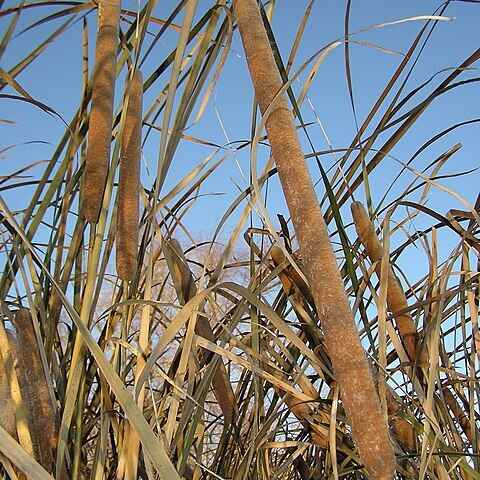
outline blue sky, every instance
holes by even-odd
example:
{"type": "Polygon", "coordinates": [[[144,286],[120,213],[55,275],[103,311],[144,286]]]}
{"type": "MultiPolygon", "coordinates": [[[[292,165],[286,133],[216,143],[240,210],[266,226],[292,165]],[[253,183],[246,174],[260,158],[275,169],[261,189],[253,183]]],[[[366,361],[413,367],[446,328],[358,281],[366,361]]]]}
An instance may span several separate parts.
{"type": "MultiPolygon", "coordinates": [[[[16,79],[31,96],[53,108],[68,124],[81,100],[82,52],[82,25],[79,19],[16,79]]],[[[350,51],[355,104],[358,122],[362,122],[424,22],[418,20],[371,30],[353,36],[350,51]],[[374,44],[400,54],[389,53],[364,44],[374,44]]],[[[252,102],[253,93],[237,31],[231,52],[202,121],[188,129],[188,134],[222,145],[229,141],[249,139],[251,132],[252,102]]],[[[0,163],[0,174],[5,175],[23,166],[49,159],[66,127],[61,121],[28,104],[0,98],[0,117],[16,124],[1,123],[0,148],[12,146],[0,163]]],[[[479,46],[480,4],[453,1],[444,14],[456,20],[438,24],[407,84],[406,93],[441,70],[458,65],[479,46]]],[[[379,202],[397,171],[426,140],[458,121],[478,118],[479,94],[475,83],[448,93],[431,105],[413,130],[391,153],[396,157],[385,160],[388,166],[372,174],[374,201],[379,202]]],[[[341,45],[328,55],[313,83],[309,97],[315,112],[305,103],[302,112],[306,121],[321,122],[333,148],[347,148],[356,132],[346,83],[344,49],[341,45]]],[[[202,193],[224,195],[200,199],[186,219],[193,229],[211,230],[238,192],[237,186],[246,187],[235,159],[232,155],[205,185],[202,193]]],[[[314,53],[344,35],[345,1],[315,2],[292,72],[296,70],[314,53]]],[[[416,16],[433,14],[442,3],[435,1],[414,1],[390,2],[368,0],[352,2],[350,32],[378,24],[416,16]]],[[[467,170],[478,167],[479,138],[478,123],[456,130],[427,149],[415,162],[414,167],[419,169],[460,141],[463,147],[447,165],[445,174],[467,170]]],[[[50,12],[65,8],[60,5],[24,9],[16,33],[1,61],[2,68],[8,71],[21,58],[66,20],[60,19],[24,32],[22,30],[50,12]]],[[[294,38],[309,0],[277,0],[272,25],[285,62],[294,38]]],[[[174,173],[167,178],[166,190],[210,153],[211,149],[186,142],[178,148],[174,173]]],[[[475,172],[467,177],[445,180],[445,184],[455,189],[473,204],[477,196],[479,175],[475,172]]],[[[159,135],[154,133],[145,145],[144,158],[153,176],[156,167],[159,135]]],[[[277,211],[286,214],[277,181],[272,181],[269,187],[271,214],[274,219],[277,211]]],[[[465,208],[454,199],[434,190],[431,196],[441,214],[452,208],[465,208]]],[[[157,44],[158,58],[163,59],[176,42],[176,32],[171,31],[157,44]]],[[[3,191],[11,209],[23,208],[28,200],[28,188],[20,195],[3,191]]],[[[318,124],[308,128],[316,149],[321,151],[329,148],[318,124]]],[[[93,65],[96,15],[93,10],[87,17],[90,35],[90,69],[93,65]]],[[[164,18],[178,2],[169,0],[158,3],[154,16],[164,18]]],[[[168,80],[165,76],[145,94],[146,107],[168,80]]],[[[248,179],[248,150],[236,154],[243,173],[248,179]]],[[[293,85],[297,94],[311,70],[309,65],[293,85]]],[[[407,173],[391,195],[399,194],[414,176],[407,173]]],[[[0,17],[0,32],[2,36],[12,16],[0,17]]],[[[136,11],[139,3],[129,0],[122,3],[124,9],[136,11]]],[[[156,66],[154,62],[146,62],[143,67],[144,79],[156,66]]],[[[447,74],[438,76],[425,91],[430,92],[447,74]]],[[[260,165],[266,161],[269,151],[262,149],[258,159],[260,165]]],[[[323,156],[327,169],[337,160],[332,156],[323,156]]],[[[123,77],[117,82],[117,98],[122,95],[123,77]]],[[[313,180],[319,180],[319,173],[311,160],[313,180]]],[[[43,168],[42,163],[29,173],[39,176],[43,168]]],[[[199,13],[212,2],[202,0],[199,4],[199,13]]],[[[473,78],[477,72],[467,72],[462,78],[473,78]]],[[[6,0],[3,9],[17,3],[6,0]]],[[[148,177],[144,168],[144,183],[148,185],[148,177]]],[[[312,153],[306,144],[305,153],[312,153]]],[[[319,196],[324,192],[319,185],[319,196]]]]}

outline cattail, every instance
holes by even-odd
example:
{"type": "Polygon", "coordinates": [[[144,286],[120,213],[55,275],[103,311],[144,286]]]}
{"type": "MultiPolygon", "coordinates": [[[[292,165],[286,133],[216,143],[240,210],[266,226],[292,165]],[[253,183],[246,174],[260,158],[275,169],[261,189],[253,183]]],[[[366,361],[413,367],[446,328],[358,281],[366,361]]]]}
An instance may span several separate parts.
{"type": "Polygon", "coordinates": [[[416,446],[417,438],[414,430],[412,426],[408,421],[401,417],[397,416],[393,416],[389,418],[390,423],[394,436],[396,440],[400,446],[405,452],[409,454],[413,454],[417,451],[416,446]]]}
{"type": "MultiPolygon", "coordinates": [[[[324,449],[328,447],[328,432],[320,430],[317,424],[311,421],[314,413],[308,404],[300,401],[291,394],[286,392],[274,384],[274,388],[277,394],[283,401],[309,434],[314,443],[324,449]]],[[[305,298],[311,298],[311,290],[293,267],[290,265],[278,274],[285,293],[288,297],[292,296],[300,305],[304,306],[304,302],[300,293],[300,289],[305,298]],[[294,281],[292,277],[294,271],[297,275],[294,281]],[[303,288],[298,287],[300,283],[303,288]]],[[[282,251],[277,245],[272,246],[270,254],[276,267],[282,264],[286,259],[282,251]]],[[[261,367],[270,373],[275,374],[275,371],[266,364],[261,367]]]]}
{"type": "MultiPolygon", "coordinates": [[[[281,282],[288,297],[294,292],[295,288],[296,285],[310,306],[314,307],[314,301],[310,287],[304,280],[293,266],[289,265],[279,275],[281,282]]],[[[270,254],[276,266],[278,266],[286,260],[286,259],[280,247],[273,245],[270,254]]],[[[298,302],[298,295],[294,295],[298,302]]]]}
{"type": "Polygon", "coordinates": [[[410,423],[402,417],[398,416],[401,406],[390,391],[387,390],[386,398],[390,424],[394,435],[397,442],[406,453],[412,454],[416,452],[416,443],[417,437],[414,429],[410,423]]]}
{"type": "MultiPolygon", "coordinates": [[[[4,358],[5,352],[0,351],[0,424],[12,437],[17,438],[15,416],[15,407],[11,397],[9,383],[4,358]]],[[[11,331],[6,330],[9,346],[12,353],[15,352],[16,342],[11,331]]]]}
{"type": "Polygon", "coordinates": [[[448,387],[444,386],[442,390],[443,395],[446,403],[452,412],[455,418],[460,425],[463,431],[472,445],[475,445],[475,439],[474,434],[472,430],[470,421],[466,413],[468,410],[468,408],[463,409],[457,402],[455,397],[448,387]]]}
{"type": "Polygon", "coordinates": [[[32,439],[36,459],[48,472],[52,471],[54,460],[54,451],[56,447],[57,439],[55,419],[55,413],[40,355],[39,348],[33,325],[30,311],[24,308],[17,311],[15,318],[17,337],[18,377],[28,425],[32,439]]]}
{"type": "MultiPolygon", "coordinates": [[[[390,427],[398,444],[408,453],[414,453],[416,436],[414,430],[407,420],[398,416],[400,405],[388,389],[386,396],[390,427]]],[[[284,289],[287,296],[293,296],[296,302],[303,304],[299,291],[307,300],[311,295],[311,291],[295,269],[290,265],[278,274],[284,289]],[[293,278],[294,272],[296,273],[296,279],[293,278]]],[[[295,416],[304,424],[305,422],[304,418],[312,418],[312,413],[308,405],[304,403],[299,403],[292,395],[287,395],[283,398],[285,402],[295,416]],[[293,400],[294,404],[290,404],[293,400]]],[[[286,260],[281,249],[274,245],[271,250],[271,256],[274,263],[277,267],[286,260]]],[[[312,440],[322,447],[326,442],[326,438],[318,435],[318,432],[314,431],[310,433],[312,440]]],[[[376,381],[377,375],[374,370],[374,378],[376,381]]],[[[328,378],[326,382],[330,382],[334,379],[328,378]]],[[[278,392],[279,396],[282,396],[282,392],[278,392]]]]}
{"type": "MultiPolygon", "coordinates": [[[[8,379],[4,356],[6,352],[0,351],[0,426],[12,437],[18,441],[16,422],[15,407],[14,402],[11,396],[10,385],[8,379]]],[[[14,363],[16,360],[16,340],[12,332],[8,330],[5,330],[7,337],[10,351],[13,357],[14,363]]],[[[19,480],[27,480],[27,476],[17,468],[13,467],[19,480]]]]}
{"type": "MultiPolygon", "coordinates": [[[[395,274],[390,263],[388,267],[387,292],[387,303],[389,308],[395,317],[398,331],[410,360],[422,366],[427,364],[427,359],[424,351],[418,351],[419,336],[414,322],[410,314],[406,313],[396,315],[396,312],[408,308],[406,297],[398,279],[395,274]]],[[[368,215],[360,201],[352,202],[351,209],[356,229],[360,240],[364,247],[369,258],[372,263],[376,262],[375,271],[380,279],[381,261],[385,251],[381,245],[372,223],[368,215]]]]}
{"type": "MultiPolygon", "coordinates": [[[[297,237],[318,314],[324,333],[326,347],[330,355],[336,379],[340,388],[343,405],[357,446],[366,471],[372,480],[389,479],[394,475],[395,462],[387,425],[380,404],[368,362],[358,334],[335,256],[294,124],[294,117],[283,94],[273,107],[265,125],[281,183],[297,237]]],[[[273,55],[256,0],[233,0],[234,12],[241,36],[255,92],[262,114],[266,111],[283,85],[273,55]]]]}
{"type": "Polygon", "coordinates": [[[286,393],[278,387],[274,387],[277,394],[285,403],[289,409],[295,416],[306,430],[315,444],[321,448],[324,449],[328,448],[328,427],[323,426],[323,429],[313,421],[314,415],[315,412],[311,409],[307,403],[300,401],[291,394],[290,393],[286,393]]]}
{"type": "Polygon", "coordinates": [[[84,203],[84,215],[87,221],[95,223],[98,221],[107,179],[110,157],[110,148],[112,133],[113,109],[119,29],[120,7],[120,0],[99,1],[98,12],[98,26],[93,77],[92,102],[89,124],[87,154],[85,170],[84,203]]]}
{"type": "MultiPolygon", "coordinates": [[[[196,295],[195,281],[180,244],[176,239],[171,239],[169,243],[165,245],[164,251],[174,282],[180,302],[184,304],[196,295]]],[[[232,423],[237,415],[238,411],[234,393],[223,361],[219,359],[212,381],[214,395],[225,418],[228,423],[232,423]]],[[[204,315],[199,315],[196,321],[195,332],[210,341],[215,343],[215,336],[208,320],[204,315]]],[[[202,356],[208,355],[208,351],[202,349],[202,356]]]]}
{"type": "MultiPolygon", "coordinates": [[[[314,319],[316,315],[316,310],[310,286],[309,286],[292,265],[288,264],[278,275],[286,295],[293,300],[292,305],[300,321],[301,328],[320,363],[328,365],[325,371],[332,371],[331,362],[327,352],[323,346],[322,338],[323,336],[317,323],[314,319]],[[308,305],[313,310],[311,319],[305,310],[308,305]],[[298,305],[302,308],[303,312],[298,309],[298,305]]],[[[287,260],[279,246],[273,245],[270,254],[276,268],[284,263],[287,260]]],[[[326,375],[324,379],[329,385],[333,384],[334,380],[330,375],[326,375]]],[[[303,264],[297,260],[297,264],[300,268],[303,273],[304,271],[303,264]]]]}
{"type": "MultiPolygon", "coordinates": [[[[286,392],[277,385],[273,384],[273,387],[276,393],[286,405],[290,411],[297,419],[308,433],[313,442],[319,447],[324,449],[328,447],[328,428],[323,427],[323,429],[317,424],[313,420],[315,412],[311,408],[307,402],[299,400],[291,392],[286,392]]],[[[261,362],[261,368],[272,375],[277,377],[277,371],[272,366],[265,362],[261,362]]]]}
{"type": "Polygon", "coordinates": [[[123,280],[131,280],[136,273],[138,245],[139,215],[140,169],[142,122],[143,83],[141,71],[135,68],[130,91],[121,145],[121,151],[119,171],[119,181],[117,195],[118,201],[116,243],[116,266],[119,277],[123,280]]]}

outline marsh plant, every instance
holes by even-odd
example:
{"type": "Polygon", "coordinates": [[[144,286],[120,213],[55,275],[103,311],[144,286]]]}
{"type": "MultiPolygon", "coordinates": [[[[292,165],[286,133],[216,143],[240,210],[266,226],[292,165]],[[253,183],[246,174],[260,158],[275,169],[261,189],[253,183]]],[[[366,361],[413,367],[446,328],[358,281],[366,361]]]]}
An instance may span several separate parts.
{"type": "Polygon", "coordinates": [[[475,69],[480,57],[473,31],[450,64],[434,39],[451,42],[450,20],[480,15],[476,2],[448,2],[393,20],[385,9],[383,21],[373,25],[354,2],[215,0],[173,2],[102,0],[98,2],[0,2],[0,92],[2,132],[24,132],[15,144],[2,134],[0,325],[0,471],[3,478],[62,479],[393,479],[479,479],[479,271],[478,121],[468,107],[480,104],[475,69]],[[340,91],[341,104],[327,111],[318,90],[340,91]],[[341,33],[330,38],[318,34],[319,26],[337,22],[341,33]],[[389,47],[390,33],[401,28],[402,52],[389,47]],[[454,96],[433,124],[429,111],[454,96]],[[323,4],[341,15],[329,20],[323,4]],[[287,20],[288,31],[277,25],[276,18],[287,20]],[[32,124],[17,121],[25,111],[32,124]]]}

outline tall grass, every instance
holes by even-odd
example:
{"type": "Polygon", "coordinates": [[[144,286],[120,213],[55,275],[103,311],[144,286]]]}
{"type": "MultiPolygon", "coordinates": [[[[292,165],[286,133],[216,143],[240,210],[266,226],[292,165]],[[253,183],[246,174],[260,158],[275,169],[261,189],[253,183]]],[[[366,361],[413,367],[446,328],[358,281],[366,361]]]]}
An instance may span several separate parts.
{"type": "Polygon", "coordinates": [[[24,106],[54,131],[26,128],[25,146],[2,142],[0,190],[2,271],[0,279],[0,473],[4,478],[231,479],[479,479],[479,254],[480,196],[466,187],[478,173],[468,151],[469,133],[478,134],[478,118],[468,116],[455,94],[460,92],[479,97],[475,69],[480,53],[470,35],[464,56],[449,62],[435,49],[438,66],[427,72],[418,69],[439,37],[452,41],[450,16],[478,15],[477,4],[447,1],[438,11],[399,22],[383,11],[386,24],[355,34],[349,25],[367,26],[347,0],[339,38],[324,38],[317,33],[334,18],[323,18],[323,3],[299,1],[295,7],[279,2],[193,0],[174,3],[144,1],[135,11],[132,3],[0,3],[1,39],[0,100],[15,108],[3,111],[0,128],[7,133],[24,106]],[[330,68],[335,69],[335,87],[345,86],[345,103],[325,113],[327,103],[317,102],[330,68]],[[70,87],[68,107],[48,100],[50,92],[28,82],[43,75],[70,87]],[[291,37],[276,24],[277,15],[292,15],[304,7],[291,37]],[[429,112],[451,100],[442,126],[432,132],[429,112]],[[404,39],[401,55],[391,49],[389,33],[403,28],[404,39]],[[369,98],[356,77],[360,57],[362,75],[368,75],[375,94],[369,98]],[[95,146],[99,111],[102,118],[102,147],[95,146]],[[359,50],[377,55],[381,68],[358,54],[359,50]],[[92,158],[103,173],[94,181],[89,172],[92,158]],[[100,47],[105,30],[108,23],[108,53],[100,47]],[[48,53],[69,52],[53,64],[48,53]],[[253,83],[257,97],[239,92],[253,83]],[[65,82],[70,71],[78,72],[77,82],[65,82]],[[334,130],[329,127],[328,118],[338,119],[334,130]]]}

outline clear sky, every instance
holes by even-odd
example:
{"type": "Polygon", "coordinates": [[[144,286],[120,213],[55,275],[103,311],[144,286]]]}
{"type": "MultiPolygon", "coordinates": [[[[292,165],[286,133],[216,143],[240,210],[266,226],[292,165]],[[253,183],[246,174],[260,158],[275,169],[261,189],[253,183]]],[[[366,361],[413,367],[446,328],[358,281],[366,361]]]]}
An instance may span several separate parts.
{"type": "MultiPolygon", "coordinates": [[[[82,22],[80,17],[55,41],[24,71],[16,79],[32,97],[52,108],[69,124],[80,102],[82,70],[82,22]]],[[[358,123],[362,122],[425,21],[417,20],[366,31],[351,37],[350,52],[355,105],[358,123]]],[[[186,133],[220,145],[250,138],[253,94],[237,30],[229,57],[201,121],[189,128],[186,133]]],[[[344,49],[342,45],[329,54],[319,71],[309,92],[309,103],[305,102],[302,112],[305,121],[317,123],[308,128],[316,151],[329,149],[319,124],[323,127],[333,148],[347,148],[356,132],[346,81],[344,49]]],[[[6,175],[22,167],[50,158],[65,128],[62,121],[27,103],[0,98],[0,118],[15,123],[0,123],[0,148],[13,147],[4,153],[0,165],[0,175],[6,175]]],[[[439,22],[408,81],[405,93],[416,87],[441,70],[459,65],[480,45],[480,3],[452,2],[444,14],[455,19],[448,22],[439,22]]],[[[392,155],[405,164],[423,143],[444,129],[460,121],[475,119],[479,116],[480,95],[477,83],[450,91],[431,105],[411,133],[393,150],[392,155]]],[[[238,193],[237,185],[244,189],[243,175],[248,179],[248,153],[247,149],[236,156],[232,155],[205,185],[201,193],[225,195],[201,198],[187,219],[194,229],[212,229],[238,193]]],[[[316,1],[291,72],[296,71],[311,55],[344,35],[345,0],[316,1]]],[[[12,40],[0,62],[6,72],[65,21],[64,17],[24,30],[46,15],[66,8],[62,2],[48,2],[48,6],[24,9],[12,40]]],[[[366,0],[351,2],[350,32],[379,24],[416,16],[433,14],[442,2],[428,0],[392,2],[366,0]]],[[[478,168],[479,163],[479,125],[475,124],[455,130],[422,153],[413,166],[420,169],[458,142],[464,146],[447,165],[445,174],[478,168]]],[[[275,35],[284,60],[288,58],[293,40],[309,0],[277,0],[272,22],[275,35]]],[[[167,178],[166,189],[174,185],[178,178],[198,164],[213,149],[185,142],[177,149],[175,171],[167,178]]],[[[374,201],[379,202],[401,165],[391,158],[384,161],[390,166],[372,175],[374,201]]],[[[444,180],[446,185],[457,190],[473,204],[478,193],[479,173],[475,172],[466,177],[444,180]]],[[[146,165],[154,175],[157,161],[159,134],[152,134],[144,146],[144,186],[149,186],[146,165]]],[[[1,191],[12,209],[23,208],[28,198],[28,188],[24,188],[24,194],[1,191]]],[[[157,45],[159,59],[163,59],[176,43],[177,33],[171,30],[157,45]]],[[[273,181],[269,190],[271,214],[274,218],[278,210],[285,213],[278,187],[273,181]]],[[[92,10],[87,16],[90,38],[90,70],[93,66],[96,11],[92,10]]],[[[153,16],[164,19],[178,1],[159,1],[153,16]]],[[[155,83],[145,95],[145,105],[149,106],[166,82],[165,77],[155,83]]],[[[311,63],[293,86],[297,94],[313,67],[311,63]]],[[[418,95],[423,99],[445,76],[444,72],[418,95]]],[[[156,66],[153,55],[142,67],[145,79],[156,66]]],[[[451,203],[436,208],[444,214],[450,208],[465,208],[450,196],[451,203]]],[[[124,0],[121,8],[134,11],[145,3],[124,0]]],[[[4,14],[0,19],[0,37],[4,34],[12,16],[4,14]]],[[[393,193],[400,193],[413,175],[406,175],[393,193]]],[[[198,18],[213,1],[200,0],[198,18]]],[[[328,169],[336,162],[333,155],[321,157],[328,169]]],[[[38,177],[45,165],[41,164],[28,172],[38,177]]],[[[269,151],[262,149],[259,159],[260,166],[266,161],[269,151]]],[[[123,88],[123,76],[117,83],[117,95],[119,99],[123,88]]],[[[313,179],[319,180],[319,173],[311,160],[313,179]]],[[[6,0],[3,11],[18,2],[6,0]]],[[[477,72],[466,72],[462,79],[475,77],[477,72]]],[[[311,148],[305,143],[305,154],[311,153],[311,148]]],[[[2,93],[13,93],[8,86],[2,93]]],[[[443,193],[439,201],[446,201],[443,193]]],[[[319,195],[324,193],[320,184],[319,195]]],[[[435,201],[435,190],[431,202],[435,201]]]]}

